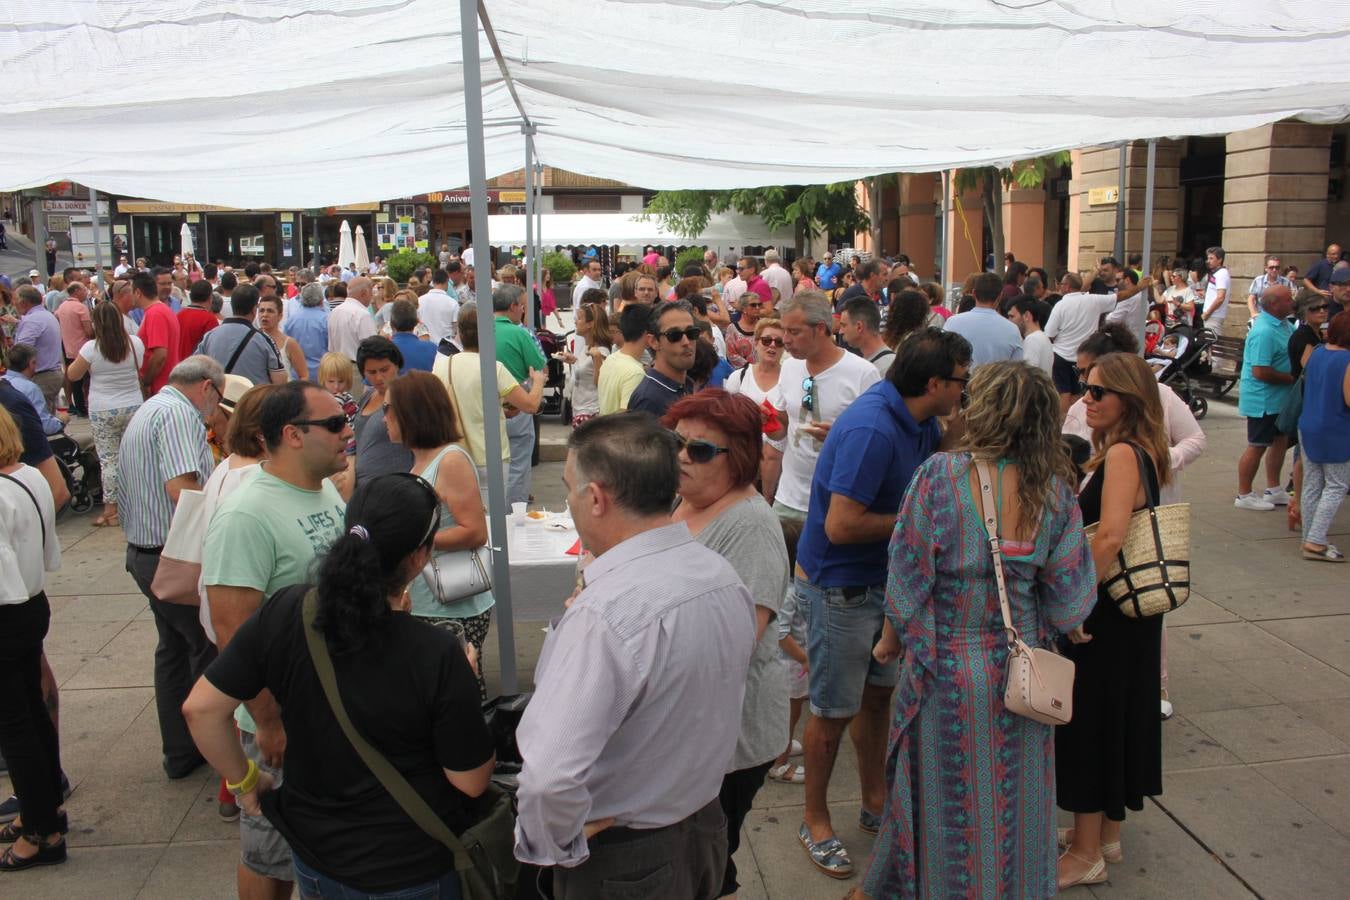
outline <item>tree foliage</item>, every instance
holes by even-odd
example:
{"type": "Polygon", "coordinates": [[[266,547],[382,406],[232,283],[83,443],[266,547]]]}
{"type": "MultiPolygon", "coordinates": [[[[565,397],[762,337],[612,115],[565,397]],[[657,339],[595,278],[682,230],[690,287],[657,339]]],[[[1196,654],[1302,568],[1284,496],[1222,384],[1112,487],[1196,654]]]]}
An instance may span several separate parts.
{"type": "Polygon", "coordinates": [[[386,261],[386,270],[388,275],[400,284],[405,284],[414,271],[420,267],[435,268],[437,264],[436,258],[432,254],[403,250],[389,256],[386,261]]]}
{"type": "Polygon", "coordinates": [[[960,194],[977,189],[981,192],[983,209],[990,228],[996,267],[1001,264],[1004,254],[1004,242],[1002,207],[1002,188],[1034,189],[1041,187],[1054,174],[1072,161],[1070,151],[1061,151],[1027,160],[1018,161],[1007,167],[989,166],[959,169],[955,171],[954,184],[956,194],[960,194]]]}
{"type": "Polygon", "coordinates": [[[853,181],[823,185],[789,185],[717,191],[686,190],[658,192],[650,202],[646,213],[655,216],[664,227],[687,238],[696,238],[706,227],[712,215],[732,210],[741,214],[758,216],[769,228],[790,226],[795,230],[797,250],[802,251],[810,238],[823,232],[849,235],[868,226],[868,217],[858,204],[853,181]]]}
{"type": "Polygon", "coordinates": [[[576,267],[568,254],[555,251],[547,251],[540,257],[541,264],[550,271],[555,284],[564,284],[570,282],[576,272],[576,267]]]}

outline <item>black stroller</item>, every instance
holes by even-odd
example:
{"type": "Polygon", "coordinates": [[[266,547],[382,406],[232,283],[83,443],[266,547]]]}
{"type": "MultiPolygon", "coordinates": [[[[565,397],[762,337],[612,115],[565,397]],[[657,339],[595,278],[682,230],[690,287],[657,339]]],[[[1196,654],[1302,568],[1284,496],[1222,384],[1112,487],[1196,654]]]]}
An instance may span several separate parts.
{"type": "Polygon", "coordinates": [[[565,349],[565,336],[541,328],[535,333],[547,363],[546,379],[541,406],[539,411],[539,415],[564,415],[564,424],[568,420],[564,413],[564,391],[566,384],[566,374],[564,364],[553,356],[565,349]]]}
{"type": "Polygon", "coordinates": [[[101,468],[96,451],[93,446],[81,447],[79,442],[63,431],[48,437],[50,445],[71,496],[69,508],[76,513],[85,513],[102,500],[101,468]]]}
{"type": "Polygon", "coordinates": [[[1217,341],[1217,335],[1210,329],[1178,324],[1167,331],[1154,347],[1146,360],[1153,369],[1160,384],[1166,384],[1185,400],[1197,421],[1203,419],[1207,412],[1207,400],[1200,395],[1192,378],[1210,372],[1210,350],[1217,341]]]}

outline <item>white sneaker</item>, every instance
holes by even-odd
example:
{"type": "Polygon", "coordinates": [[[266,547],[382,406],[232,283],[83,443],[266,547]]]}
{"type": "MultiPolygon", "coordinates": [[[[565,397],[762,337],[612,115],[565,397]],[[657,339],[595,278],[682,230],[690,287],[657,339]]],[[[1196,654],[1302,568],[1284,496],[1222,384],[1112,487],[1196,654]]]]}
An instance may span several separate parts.
{"type": "Polygon", "coordinates": [[[1173,704],[1165,698],[1160,700],[1160,710],[1162,720],[1168,720],[1173,716],[1174,712],[1173,704]]]}
{"type": "Polygon", "coordinates": [[[1245,495],[1241,495],[1236,498],[1234,503],[1235,508],[1256,511],[1270,511],[1275,509],[1275,504],[1253,493],[1245,495]]]}
{"type": "Polygon", "coordinates": [[[1266,488],[1262,496],[1262,499],[1277,506],[1288,506],[1292,498],[1284,488],[1279,488],[1266,488]]]}

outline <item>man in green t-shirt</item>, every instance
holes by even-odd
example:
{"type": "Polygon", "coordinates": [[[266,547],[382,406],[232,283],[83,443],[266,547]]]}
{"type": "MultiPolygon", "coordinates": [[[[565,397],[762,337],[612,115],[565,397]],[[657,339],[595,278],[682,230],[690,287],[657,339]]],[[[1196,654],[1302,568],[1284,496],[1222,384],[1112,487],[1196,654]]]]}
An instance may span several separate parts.
{"type": "MultiPolygon", "coordinates": [[[[335,396],[311,382],[301,381],[271,387],[261,406],[261,433],[269,455],[260,472],[227,497],[210,521],[205,542],[202,572],[218,647],[223,650],[241,624],[269,597],[281,588],[308,581],[311,565],[342,531],[346,506],[328,477],[346,468],[345,448],[353,433],[335,396]]],[[[241,861],[237,871],[239,896],[289,896],[293,877],[289,846],[264,817],[241,816],[241,861]]],[[[270,692],[265,691],[236,711],[244,752],[279,781],[285,739],[279,708],[270,692]]]]}
{"type": "MultiPolygon", "coordinates": [[[[547,362],[533,336],[521,325],[525,312],[524,290],[515,284],[504,284],[493,290],[494,326],[497,358],[521,384],[529,384],[535,370],[544,371],[547,362]]],[[[531,467],[535,438],[535,423],[532,415],[521,413],[507,420],[506,427],[510,448],[511,461],[506,489],[508,502],[525,502],[529,499],[532,473],[531,467]]]]}

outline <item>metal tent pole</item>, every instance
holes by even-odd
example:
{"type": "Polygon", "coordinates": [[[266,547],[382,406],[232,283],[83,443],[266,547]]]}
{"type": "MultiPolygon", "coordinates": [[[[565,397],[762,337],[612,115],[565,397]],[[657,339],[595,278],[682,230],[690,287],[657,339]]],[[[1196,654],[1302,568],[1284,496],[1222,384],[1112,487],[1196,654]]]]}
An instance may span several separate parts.
{"type": "Polygon", "coordinates": [[[525,254],[524,258],[526,303],[525,325],[532,330],[539,324],[534,321],[534,292],[536,283],[534,275],[534,262],[536,255],[534,244],[534,185],[533,140],[534,126],[524,122],[521,126],[521,132],[525,137],[525,174],[526,212],[525,235],[525,254]]]}
{"type": "Polygon", "coordinates": [[[98,290],[97,299],[101,300],[104,294],[104,290],[100,217],[98,209],[98,195],[96,189],[90,188],[90,208],[93,225],[96,269],[95,279],[98,290]]]}
{"type": "Polygon", "coordinates": [[[942,195],[941,239],[938,243],[939,251],[939,281],[941,285],[944,305],[950,284],[949,257],[947,250],[948,231],[950,224],[949,219],[951,211],[951,172],[944,169],[941,173],[942,195]]]}
{"type": "Polygon", "coordinates": [[[534,231],[537,251],[534,262],[536,284],[542,284],[542,257],[544,252],[542,230],[542,199],[543,165],[536,160],[534,182],[535,196],[533,205],[535,218],[534,231]]]}
{"type": "MultiPolygon", "coordinates": [[[[1155,174],[1157,139],[1148,139],[1147,144],[1145,198],[1143,230],[1142,247],[1142,263],[1145,275],[1151,273],[1151,248],[1153,225],[1155,174]]],[[[1142,345],[1139,352],[1143,355],[1142,345]]]]}
{"type": "Polygon", "coordinates": [[[1126,209],[1126,168],[1129,142],[1121,143],[1119,154],[1117,191],[1118,192],[1113,254],[1120,264],[1124,265],[1126,253],[1125,241],[1126,209]]]}
{"type": "MultiPolygon", "coordinates": [[[[480,374],[483,398],[485,456],[488,484],[488,516],[493,562],[493,591],[498,611],[496,618],[500,657],[502,695],[509,695],[518,692],[507,533],[506,498],[499,419],[501,415],[496,373],[497,361],[490,277],[476,279],[480,374]]],[[[471,214],[475,262],[492,260],[488,231],[488,212],[485,161],[481,65],[479,52],[477,0],[460,0],[463,75],[471,214]]]]}

